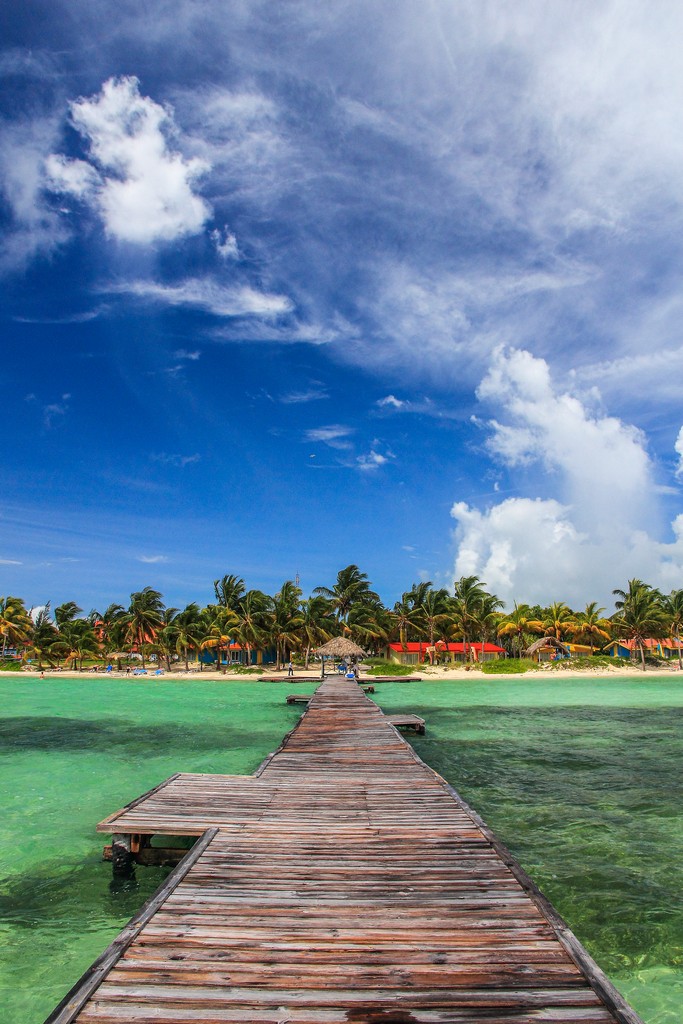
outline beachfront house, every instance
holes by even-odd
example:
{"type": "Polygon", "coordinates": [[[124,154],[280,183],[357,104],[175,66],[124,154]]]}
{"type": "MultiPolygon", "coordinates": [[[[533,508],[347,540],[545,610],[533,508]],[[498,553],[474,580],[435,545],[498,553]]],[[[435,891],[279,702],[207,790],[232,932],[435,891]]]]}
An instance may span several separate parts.
{"type": "Polygon", "coordinates": [[[406,665],[415,665],[420,663],[477,662],[488,661],[507,656],[505,649],[494,644],[480,641],[470,643],[438,641],[434,646],[426,642],[389,643],[384,654],[387,660],[406,665]]]}
{"type": "Polygon", "coordinates": [[[217,661],[217,648],[202,648],[197,653],[197,660],[206,667],[215,670],[219,668],[242,665],[259,666],[276,662],[276,653],[275,648],[252,649],[248,650],[237,642],[231,641],[227,647],[222,647],[218,653],[220,657],[220,665],[217,661]]]}
{"type": "Polygon", "coordinates": [[[569,657],[589,657],[593,654],[594,650],[590,645],[574,643],[574,642],[563,641],[563,643],[569,652],[569,657]]]}
{"type": "MultiPolygon", "coordinates": [[[[645,638],[642,643],[646,655],[667,660],[678,657],[678,645],[675,639],[668,638],[664,639],[645,638]]],[[[602,647],[602,653],[615,657],[619,657],[627,659],[639,656],[640,647],[635,640],[617,639],[602,647]]]]}

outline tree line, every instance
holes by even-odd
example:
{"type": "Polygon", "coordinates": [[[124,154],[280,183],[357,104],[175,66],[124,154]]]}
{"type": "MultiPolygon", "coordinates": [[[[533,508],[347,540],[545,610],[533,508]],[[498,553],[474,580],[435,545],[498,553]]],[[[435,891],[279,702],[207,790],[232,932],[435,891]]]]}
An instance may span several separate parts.
{"type": "Polygon", "coordinates": [[[286,580],[275,595],[247,588],[242,577],[227,574],[213,583],[215,601],[203,607],[194,602],[181,609],[165,606],[162,594],[150,586],[131,594],[129,605],[111,604],[104,610],[93,609],[86,615],[73,600],[51,610],[49,604],[33,612],[19,596],[0,597],[0,633],[3,657],[10,649],[37,663],[81,669],[85,660],[118,660],[136,653],[144,666],[151,655],[170,669],[172,661],[182,661],[187,669],[190,660],[209,650],[219,666],[233,644],[239,644],[250,664],[253,651],[274,650],[278,669],[293,655],[308,666],[312,650],[335,636],[347,636],[370,654],[378,654],[390,643],[422,642],[432,647],[455,640],[464,643],[465,657],[471,657],[474,643],[497,641],[512,656],[520,656],[533,639],[542,636],[589,645],[592,653],[613,639],[626,639],[639,653],[645,668],[645,639],[670,637],[675,641],[681,666],[680,632],[683,619],[683,589],[666,595],[638,578],[628,581],[627,588],[614,590],[615,610],[609,619],[595,601],[578,611],[559,601],[546,607],[515,602],[512,611],[505,612],[501,600],[476,576],[461,577],[451,591],[428,582],[415,583],[391,608],[385,606],[366,575],[354,564],[340,570],[332,587],[318,586],[307,599],[294,581],[286,580]]]}

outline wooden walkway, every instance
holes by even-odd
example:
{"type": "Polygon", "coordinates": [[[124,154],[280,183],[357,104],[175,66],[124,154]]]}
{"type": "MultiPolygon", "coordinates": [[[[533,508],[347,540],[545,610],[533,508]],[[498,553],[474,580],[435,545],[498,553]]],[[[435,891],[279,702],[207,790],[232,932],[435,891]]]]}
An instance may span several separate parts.
{"type": "Polygon", "coordinates": [[[177,775],[101,823],[99,831],[135,837],[159,833],[202,837],[158,892],[48,1018],[49,1024],[336,1024],[414,1024],[641,1024],[557,915],[474,812],[423,762],[355,683],[334,678],[320,685],[299,725],[252,777],[177,775]]]}

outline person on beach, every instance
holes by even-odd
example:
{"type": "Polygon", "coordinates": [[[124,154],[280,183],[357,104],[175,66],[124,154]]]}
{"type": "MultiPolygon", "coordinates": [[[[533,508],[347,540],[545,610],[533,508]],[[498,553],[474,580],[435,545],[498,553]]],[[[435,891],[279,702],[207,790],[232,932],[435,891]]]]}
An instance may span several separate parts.
{"type": "Polygon", "coordinates": [[[293,676],[293,664],[291,660],[291,658],[288,663],[288,676],[293,676]]]}

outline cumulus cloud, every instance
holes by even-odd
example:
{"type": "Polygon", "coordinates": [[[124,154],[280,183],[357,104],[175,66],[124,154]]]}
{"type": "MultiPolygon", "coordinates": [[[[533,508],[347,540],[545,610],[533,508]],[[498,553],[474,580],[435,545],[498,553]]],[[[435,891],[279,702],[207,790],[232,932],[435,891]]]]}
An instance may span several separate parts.
{"type": "Polygon", "coordinates": [[[679,458],[679,462],[676,471],[676,475],[679,476],[683,475],[683,427],[681,427],[678,434],[675,444],[674,449],[679,458]]]}
{"type": "Polygon", "coordinates": [[[489,451],[510,467],[539,461],[549,472],[558,474],[558,486],[564,500],[574,506],[574,515],[581,528],[592,528],[597,520],[619,520],[627,506],[632,525],[646,526],[652,511],[653,472],[643,432],[617,418],[590,411],[587,401],[599,404],[598,392],[589,392],[580,399],[554,383],[548,362],[522,350],[500,349],[494,354],[489,370],[477,390],[479,400],[496,406],[505,418],[490,420],[491,435],[488,441],[489,451]]]}
{"type": "Polygon", "coordinates": [[[210,166],[198,158],[187,158],[170,147],[170,136],[177,138],[172,112],[140,93],[138,80],[131,76],[108,79],[97,96],[79,99],[70,104],[71,122],[86,141],[89,152],[89,161],[69,159],[56,153],[46,160],[48,187],[88,203],[98,212],[109,235],[123,241],[144,244],[159,240],[170,240],[200,232],[211,211],[207,203],[192,190],[197,180],[210,166]]]}
{"type": "Polygon", "coordinates": [[[224,285],[210,278],[190,278],[178,284],[166,285],[154,281],[142,280],[108,285],[104,290],[109,293],[127,294],[173,306],[185,306],[197,308],[220,317],[276,317],[291,312],[293,305],[290,299],[285,296],[260,292],[248,285],[224,285]]]}
{"type": "Polygon", "coordinates": [[[375,441],[372,446],[369,452],[357,456],[356,461],[357,468],[363,472],[370,472],[375,471],[385,465],[391,460],[396,457],[388,450],[384,455],[379,449],[379,442],[375,441]]]}
{"type": "Polygon", "coordinates": [[[683,572],[683,516],[672,523],[673,541],[663,542],[656,535],[661,512],[656,503],[654,472],[641,431],[615,418],[591,411],[587,403],[553,383],[548,364],[524,351],[498,351],[477,393],[481,402],[496,402],[498,418],[490,421],[489,452],[513,470],[523,464],[539,464],[552,474],[545,484],[560,497],[512,497],[482,510],[456,501],[450,513],[457,522],[455,576],[476,574],[506,601],[519,600],[546,602],[560,597],[578,604],[596,598],[607,603],[612,589],[634,575],[661,586],[673,586],[683,572]]]}
{"type": "Polygon", "coordinates": [[[225,260],[233,259],[234,260],[238,259],[239,253],[236,237],[224,227],[222,231],[216,229],[212,231],[210,237],[214,244],[216,251],[221,258],[225,260]]]}
{"type": "Polygon", "coordinates": [[[378,400],[376,404],[381,408],[391,407],[389,408],[399,409],[403,408],[406,404],[404,400],[397,399],[392,393],[378,400]]]}

